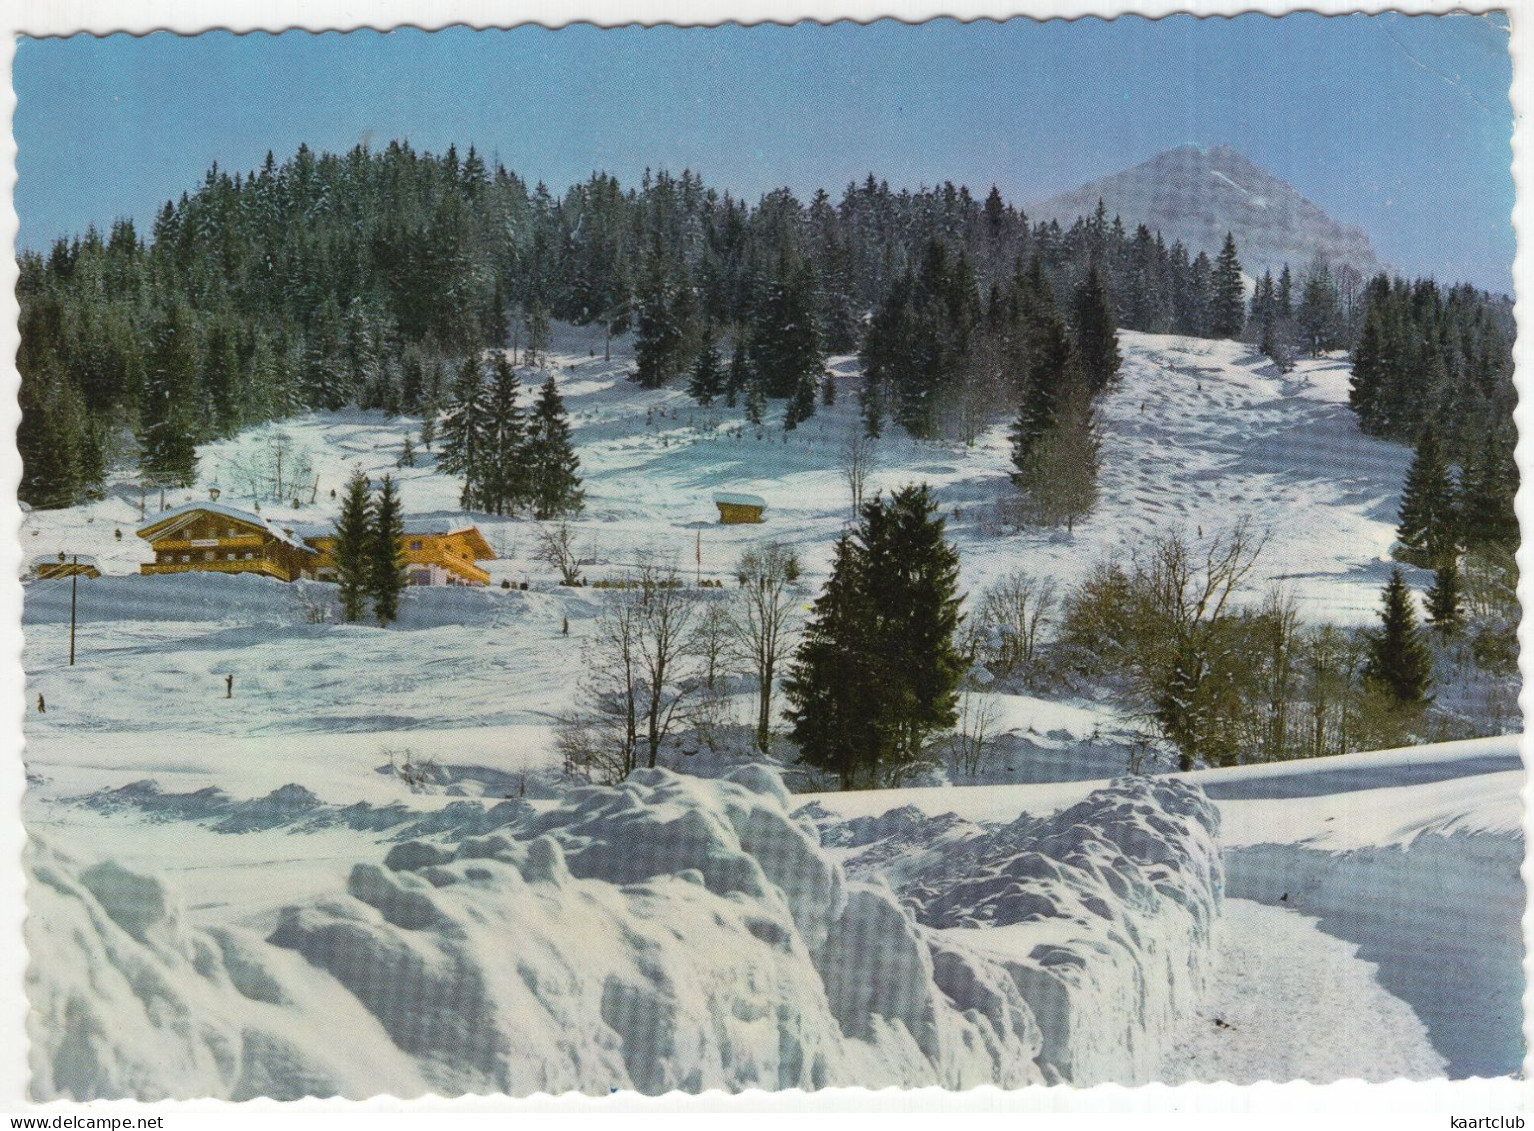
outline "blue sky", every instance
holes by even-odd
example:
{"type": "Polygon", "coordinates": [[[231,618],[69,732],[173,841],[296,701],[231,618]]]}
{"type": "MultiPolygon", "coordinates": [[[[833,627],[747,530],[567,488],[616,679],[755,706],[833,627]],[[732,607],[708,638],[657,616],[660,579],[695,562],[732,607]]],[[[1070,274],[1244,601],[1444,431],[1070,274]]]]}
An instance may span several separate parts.
{"type": "Polygon", "coordinates": [[[43,248],[57,236],[127,215],[145,224],[159,202],[195,187],[212,161],[234,171],[255,167],[269,148],[281,159],[303,142],[323,150],[406,137],[419,149],[469,145],[557,191],[599,168],[633,182],[646,166],[699,170],[708,183],[753,199],[772,187],[839,190],[870,171],[900,187],[954,181],[1025,204],[1129,166],[1181,143],[1230,144],[1299,189],[1336,218],[1365,228],[1383,259],[1401,270],[1509,290],[1513,242],[1507,30],[1504,17],[1292,16],[1194,19],[895,23],[702,28],[595,28],[263,34],[21,40],[14,67],[21,246],[43,248]]]}

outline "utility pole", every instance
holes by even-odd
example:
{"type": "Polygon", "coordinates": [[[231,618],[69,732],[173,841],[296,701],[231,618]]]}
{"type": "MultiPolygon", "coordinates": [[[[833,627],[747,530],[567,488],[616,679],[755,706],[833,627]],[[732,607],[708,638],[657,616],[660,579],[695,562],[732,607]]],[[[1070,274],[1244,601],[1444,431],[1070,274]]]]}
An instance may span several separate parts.
{"type": "Polygon", "coordinates": [[[75,647],[76,625],[77,592],[79,572],[78,567],[78,555],[74,555],[71,581],[71,613],[69,647],[69,666],[75,666],[75,647]]]}

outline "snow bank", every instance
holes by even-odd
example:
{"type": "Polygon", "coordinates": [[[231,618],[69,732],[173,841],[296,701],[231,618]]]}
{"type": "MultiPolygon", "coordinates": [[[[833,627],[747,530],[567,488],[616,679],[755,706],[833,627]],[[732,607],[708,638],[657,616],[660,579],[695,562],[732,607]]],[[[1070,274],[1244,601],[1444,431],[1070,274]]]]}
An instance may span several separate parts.
{"type": "Polygon", "coordinates": [[[928,838],[955,856],[950,871],[928,867],[915,914],[886,884],[850,881],[809,822],[792,817],[780,778],[750,765],[719,781],[641,770],[618,788],[579,788],[551,811],[525,811],[494,834],[396,843],[381,862],[356,864],[343,893],[285,910],[267,939],[229,925],[201,931],[185,923],[163,885],[108,862],[83,869],[42,848],[33,853],[32,953],[51,957],[32,972],[34,1096],[48,1098],[502,1092],[781,1088],[844,1085],[1020,1086],[1057,1079],[1131,1078],[1160,1029],[1162,1005],[1195,979],[1219,873],[1206,847],[1214,816],[1196,790],[1175,783],[1125,782],[1046,822],[1025,819],[981,839],[928,838]]]}
{"type": "MultiPolygon", "coordinates": [[[[1042,1027],[1041,1065],[1072,1084],[1153,1080],[1181,1019],[1198,1003],[1212,958],[1212,928],[1221,904],[1222,870],[1217,844],[1218,814],[1197,788],[1176,780],[1140,778],[1115,782],[1072,807],[1047,818],[1023,817],[989,835],[968,840],[913,877],[902,887],[920,923],[944,930],[944,936],[1002,965],[1042,1027]]],[[[872,823],[866,818],[852,822],[860,838],[885,829],[892,837],[848,861],[849,870],[860,874],[870,858],[888,870],[893,844],[903,843],[920,858],[931,859],[931,844],[952,841],[955,818],[934,818],[923,835],[917,810],[907,808],[872,823]]]]}
{"type": "Polygon", "coordinates": [[[1358,945],[1358,957],[1378,966],[1378,981],[1388,991],[1407,1002],[1426,1025],[1434,1047],[1447,1059],[1450,1078],[1509,1075],[1520,1071],[1525,1053],[1522,1002],[1525,987],[1521,920],[1527,897],[1520,870],[1525,855],[1520,831],[1480,831],[1459,824],[1425,829],[1407,842],[1337,851],[1306,844],[1251,844],[1227,849],[1228,894],[1316,916],[1323,931],[1358,945]]]}
{"type": "Polygon", "coordinates": [[[426,1084],[410,1059],[390,1044],[377,1019],[301,959],[235,927],[201,931],[187,927],[171,896],[157,880],[134,874],[109,861],[83,868],[32,839],[27,858],[28,918],[24,929],[32,962],[28,975],[31,1094],[36,1100],[129,1097],[148,1099],[213,1095],[238,1101],[264,1096],[419,1094],[426,1084]]]}

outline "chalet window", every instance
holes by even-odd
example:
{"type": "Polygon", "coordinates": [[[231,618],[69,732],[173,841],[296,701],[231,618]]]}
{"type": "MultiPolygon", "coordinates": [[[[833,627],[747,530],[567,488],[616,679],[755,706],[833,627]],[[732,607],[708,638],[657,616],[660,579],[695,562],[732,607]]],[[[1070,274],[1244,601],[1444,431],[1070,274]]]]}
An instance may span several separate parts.
{"type": "Polygon", "coordinates": [[[431,575],[429,571],[422,570],[412,571],[410,579],[411,584],[421,586],[429,586],[431,583],[431,575]]]}
{"type": "Polygon", "coordinates": [[[423,547],[422,541],[418,540],[414,540],[409,543],[409,549],[412,551],[421,551],[423,547]]]}
{"type": "Polygon", "coordinates": [[[226,560],[231,561],[236,561],[238,556],[235,552],[230,552],[226,554],[226,560]]]}
{"type": "Polygon", "coordinates": [[[190,556],[187,554],[180,555],[180,560],[182,563],[186,563],[190,561],[190,556]]]}
{"type": "Polygon", "coordinates": [[[232,527],[228,529],[228,538],[234,538],[238,535],[236,529],[232,527]]]}
{"type": "Polygon", "coordinates": [[[204,556],[204,561],[211,561],[215,559],[215,555],[213,551],[205,551],[204,556]]]}

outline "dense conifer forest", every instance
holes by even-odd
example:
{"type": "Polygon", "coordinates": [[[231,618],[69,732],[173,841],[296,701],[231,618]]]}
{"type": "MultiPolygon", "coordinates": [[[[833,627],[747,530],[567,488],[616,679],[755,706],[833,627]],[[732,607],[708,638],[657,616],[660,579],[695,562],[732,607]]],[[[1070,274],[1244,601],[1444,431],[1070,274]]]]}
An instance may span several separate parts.
{"type": "MultiPolygon", "coordinates": [[[[176,485],[193,478],[196,444],[307,409],[370,408],[462,423],[465,397],[494,398],[497,378],[481,351],[509,346],[524,363],[538,364],[553,319],[635,333],[636,381],[648,387],[683,380],[701,402],[720,397],[762,421],[772,398],[784,401],[781,424],[791,429],[837,395],[821,364],[826,354],[859,352],[867,378],[858,392],[868,434],[898,425],[916,436],[973,439],[988,422],[1011,419],[1020,492],[1048,480],[1056,497],[1031,499],[1024,516],[1067,522],[1090,507],[1096,456],[1094,403],[1120,365],[1115,328],[1251,339],[1283,366],[1296,353],[1357,347],[1355,407],[1365,430],[1413,444],[1424,421],[1437,420],[1464,487],[1493,491],[1511,507],[1511,303],[1477,291],[1379,278],[1365,285],[1322,262],[1259,280],[1248,313],[1234,239],[1214,259],[1098,211],[1068,226],[1033,222],[992,188],[982,200],[960,185],[899,192],[872,177],[803,202],[783,188],[748,205],[691,174],[647,173],[636,187],[599,172],[559,196],[470,151],[430,155],[395,141],[382,150],[317,154],[307,148],[243,174],[212,167],[198,189],[162,206],[148,234],[124,219],[20,257],[23,501],[42,508],[69,505],[100,492],[108,465],[136,465],[145,482],[176,485]],[[1047,474],[1052,465],[1081,470],[1076,477],[1047,474]]],[[[466,479],[465,504],[515,511],[522,486],[466,479]]]]}

